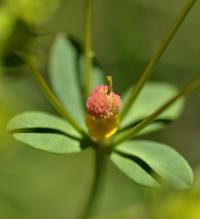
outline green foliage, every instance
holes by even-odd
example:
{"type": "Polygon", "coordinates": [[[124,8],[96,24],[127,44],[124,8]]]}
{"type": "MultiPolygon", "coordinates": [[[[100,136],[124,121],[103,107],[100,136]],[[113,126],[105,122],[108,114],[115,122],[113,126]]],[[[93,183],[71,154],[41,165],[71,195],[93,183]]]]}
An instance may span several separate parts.
{"type": "MultiPolygon", "coordinates": [[[[132,127],[147,116],[151,114],[152,113],[163,104],[172,97],[178,92],[177,88],[167,83],[161,82],[150,82],[145,85],[134,105],[130,108],[128,113],[124,119],[121,124],[121,130],[126,129],[126,127],[132,127]]],[[[170,107],[156,119],[156,121],[148,126],[139,133],[140,135],[148,133],[159,129],[162,128],[168,123],[172,121],[177,119],[180,115],[182,111],[184,104],[184,100],[183,98],[178,100],[175,104],[170,107]]],[[[130,92],[130,90],[128,90],[123,96],[122,100],[123,100],[124,103],[130,92]]]]}
{"type": "Polygon", "coordinates": [[[103,75],[103,70],[97,65],[93,65],[93,69],[92,74],[93,81],[92,86],[94,87],[98,85],[104,84],[105,82],[103,75]]]}
{"type": "MultiPolygon", "coordinates": [[[[136,182],[143,185],[153,187],[159,187],[164,184],[179,189],[188,188],[192,182],[192,171],[186,161],[177,152],[163,144],[146,141],[129,141],[121,144],[112,150],[110,157],[111,159],[119,169],[136,182]]],[[[27,112],[13,118],[8,125],[8,129],[16,139],[39,149],[54,153],[65,153],[78,152],[85,146],[89,136],[80,136],[67,122],[62,119],[46,113],[40,112],[27,112]]],[[[85,98],[83,80],[83,57],[82,50],[62,34],[58,34],[52,50],[50,62],[50,79],[54,90],[58,97],[66,108],[79,123],[83,128],[86,114],[84,111],[85,105],[85,98]]],[[[155,82],[147,83],[135,104],[131,108],[127,116],[121,125],[121,130],[118,135],[123,134],[122,130],[127,130],[133,127],[139,122],[154,111],[177,93],[177,89],[167,83],[155,82]]],[[[182,110],[183,106],[183,99],[179,99],[176,103],[169,108],[157,118],[157,121],[144,128],[139,134],[144,134],[164,127],[167,123],[176,119],[182,110]]],[[[93,63],[92,70],[92,82],[93,86],[103,83],[103,70],[98,66],[93,63]]],[[[90,146],[96,147],[96,143],[90,138],[90,146]]],[[[127,98],[129,91],[123,96],[123,101],[127,98]]]]}
{"type": "MultiPolygon", "coordinates": [[[[50,77],[52,85],[57,95],[64,104],[71,114],[76,117],[79,122],[84,126],[85,124],[85,118],[84,111],[85,107],[84,104],[83,81],[83,60],[81,50],[77,50],[73,43],[66,37],[62,34],[59,34],[56,39],[56,40],[52,49],[52,53],[50,63],[50,77]]],[[[94,64],[93,69],[92,76],[93,86],[96,86],[98,84],[102,84],[103,80],[103,76],[102,71],[98,66],[94,64]]]]}
{"type": "Polygon", "coordinates": [[[84,119],[83,106],[82,102],[80,86],[78,85],[77,58],[77,54],[75,49],[71,43],[63,36],[59,35],[53,47],[52,52],[50,63],[50,77],[52,85],[57,95],[64,104],[71,114],[76,117],[78,121],[82,124],[84,124],[84,119]]]}
{"type": "Polygon", "coordinates": [[[26,51],[26,52],[30,50],[30,46],[36,34],[36,27],[42,22],[47,19],[50,14],[59,6],[60,0],[6,0],[0,7],[0,28],[1,32],[0,41],[0,61],[2,58],[2,65],[7,67],[14,66],[18,66],[23,63],[17,55],[12,51],[22,52],[26,51]]]}
{"type": "Polygon", "coordinates": [[[17,140],[32,146],[33,147],[37,149],[43,150],[48,152],[60,154],[70,153],[79,152],[81,151],[80,141],[75,140],[68,137],[62,134],[50,133],[34,133],[34,131],[32,131],[29,133],[23,132],[23,129],[22,132],[18,133],[13,133],[13,135],[17,140]]]}
{"type": "MultiPolygon", "coordinates": [[[[85,103],[86,97],[84,90],[82,50],[77,50],[69,39],[60,33],[54,45],[50,62],[50,81],[57,96],[70,112],[69,117],[59,113],[70,122],[70,113],[83,128],[72,128],[68,121],[53,115],[44,112],[30,111],[19,115],[13,118],[8,125],[8,131],[18,140],[40,150],[60,154],[79,152],[88,144],[97,151],[109,154],[111,159],[121,172],[112,166],[109,177],[116,171],[117,175],[108,185],[104,167],[101,175],[101,160],[97,158],[96,164],[91,165],[91,157],[86,155],[90,150],[85,151],[79,155],[64,156],[56,156],[38,151],[29,151],[28,147],[21,149],[24,153],[11,153],[12,161],[8,155],[1,163],[1,173],[0,204],[4,218],[28,218],[35,217],[48,218],[63,217],[63,210],[66,211],[67,218],[76,218],[73,213],[78,214],[86,200],[82,193],[81,183],[86,191],[92,190],[95,197],[95,188],[102,193],[98,185],[104,180],[106,187],[106,193],[97,198],[101,201],[94,204],[99,207],[99,203],[103,202],[103,210],[108,211],[118,209],[116,202],[121,209],[127,204],[125,199],[132,203],[138,198],[136,193],[144,188],[133,183],[129,178],[138,184],[153,187],[159,187],[165,185],[178,189],[185,189],[191,185],[193,178],[191,169],[185,160],[173,149],[165,145],[154,142],[135,140],[116,145],[113,140],[133,128],[150,114],[154,112],[164,103],[178,92],[176,88],[166,83],[155,82],[147,83],[127,115],[120,125],[120,129],[112,139],[97,142],[89,136],[85,130],[85,103]],[[86,180],[92,178],[94,173],[94,185],[86,180]],[[9,213],[16,209],[14,216],[9,213]],[[124,178],[122,173],[129,176],[124,178]],[[123,181],[128,182],[124,187],[123,181]],[[16,156],[17,160],[12,158],[16,156]]],[[[164,2],[148,3],[141,1],[126,1],[122,4],[112,1],[102,1],[97,6],[99,11],[103,11],[103,15],[94,26],[96,30],[94,44],[103,62],[115,75],[119,74],[119,80],[115,79],[120,85],[137,77],[137,73],[143,68],[157,40],[162,31],[164,22],[172,18],[176,9],[175,5],[181,2],[175,2],[167,7],[163,7],[164,2]],[[118,20],[116,27],[112,22],[115,13],[118,20]],[[110,11],[115,3],[114,13],[110,11]],[[133,75],[131,69],[135,70],[133,75]],[[119,17],[119,13],[124,15],[119,17]],[[129,27],[134,26],[133,30],[129,27]]],[[[15,51],[24,51],[29,53],[30,45],[34,36],[39,33],[34,28],[49,18],[46,16],[50,14],[57,8],[60,0],[2,0],[6,10],[0,10],[0,62],[5,66],[17,66],[22,64],[22,60],[16,55],[15,51]]],[[[198,52],[198,37],[191,39],[191,43],[184,44],[189,35],[185,35],[177,40],[171,48],[176,51],[172,54],[169,52],[162,61],[160,70],[162,80],[171,75],[182,74],[179,78],[180,83],[187,77],[185,73],[189,71],[196,71],[195,67],[198,62],[194,52],[198,52]],[[192,51],[194,56],[184,56],[187,52],[183,52],[182,48],[186,51],[192,51]]],[[[44,39],[46,47],[54,30],[62,30],[71,31],[76,35],[80,35],[77,22],[83,14],[78,11],[83,5],[78,6],[76,1],[63,1],[69,9],[67,13],[63,10],[65,17],[59,13],[51,27],[40,28],[49,34],[47,38],[43,36],[39,40],[39,45],[44,39]],[[71,9],[76,6],[76,13],[71,9]],[[60,18],[64,24],[58,23],[60,18]]],[[[176,218],[180,216],[186,218],[199,218],[196,193],[190,203],[178,199],[173,201],[161,203],[161,209],[158,205],[154,208],[159,218],[176,218]],[[177,209],[172,208],[177,204],[177,209]]],[[[180,99],[150,124],[142,129],[136,136],[144,134],[163,128],[167,124],[177,119],[182,110],[184,99],[180,99]]],[[[0,93],[11,104],[0,108],[2,114],[0,128],[5,129],[6,117],[12,110],[12,116],[15,112],[14,108],[21,103],[21,99],[32,103],[28,109],[37,107],[31,97],[35,95],[38,102],[38,97],[28,84],[20,98],[6,98],[0,93]]],[[[139,210],[143,211],[143,203],[139,203],[126,211],[111,215],[105,218],[147,218],[139,210]]],[[[98,65],[92,65],[92,85],[104,84],[103,71],[98,65]]],[[[185,32],[191,35],[199,23],[194,15],[194,22],[189,19],[191,30],[185,32]]],[[[123,104],[127,97],[128,91],[123,98],[123,104]]],[[[20,92],[18,88],[15,97],[18,97],[20,92]]],[[[193,1],[189,0],[187,10],[189,11],[189,3],[193,1]]],[[[154,69],[155,65],[149,65],[154,69]]],[[[12,92],[8,88],[8,93],[12,92]]],[[[25,110],[21,104],[21,109],[25,110]]]]}
{"type": "Polygon", "coordinates": [[[168,186],[172,187],[176,189],[184,189],[190,187],[192,183],[193,179],[193,174],[191,168],[182,156],[178,154],[175,150],[163,144],[155,142],[150,141],[138,140],[128,141],[116,147],[115,152],[111,153],[111,160],[116,164],[118,168],[135,181],[143,185],[153,186],[154,187],[158,185],[154,182],[157,181],[158,184],[164,184],[168,186]]]}
{"type": "Polygon", "coordinates": [[[30,145],[38,149],[39,149],[54,153],[65,153],[78,152],[81,150],[80,146],[80,140],[76,139],[81,137],[78,134],[68,123],[57,117],[43,112],[25,112],[13,118],[9,123],[7,127],[8,131],[11,132],[16,139],[22,142],[30,145]]]}
{"type": "Polygon", "coordinates": [[[124,173],[132,179],[139,184],[152,187],[159,187],[159,185],[153,177],[149,174],[141,167],[137,163],[133,161],[129,158],[124,157],[126,156],[121,156],[121,155],[113,151],[110,158],[117,167],[124,173]]]}
{"type": "MultiPolygon", "coordinates": [[[[91,74],[92,82],[92,88],[98,85],[104,84],[105,82],[104,78],[104,74],[103,70],[98,64],[94,63],[93,62],[92,71],[92,76],[91,74]]],[[[81,83],[83,87],[83,81],[84,67],[83,69],[84,61],[83,56],[84,55],[80,54],[80,62],[79,60],[80,65],[80,69],[81,75],[80,73],[81,79],[81,83]]]]}
{"type": "Polygon", "coordinates": [[[38,129],[36,128],[45,129],[49,129],[63,133],[67,134],[65,135],[73,136],[79,138],[80,138],[80,136],[77,132],[77,131],[72,128],[66,120],[66,122],[62,119],[56,116],[52,115],[48,113],[36,111],[30,111],[28,112],[23,113],[19,115],[18,115],[11,120],[8,125],[7,128],[9,132],[14,132],[20,129],[38,129]]]}
{"type": "Polygon", "coordinates": [[[3,49],[5,45],[4,45],[7,40],[10,36],[11,32],[12,34],[12,29],[14,28],[15,22],[15,18],[6,7],[0,7],[0,27],[1,31],[0,38],[0,56],[1,54],[3,49]]]}
{"type": "Polygon", "coordinates": [[[37,24],[46,19],[58,6],[60,2],[60,0],[15,0],[7,0],[7,6],[9,7],[13,14],[14,14],[18,17],[23,20],[27,23],[32,24],[37,24]]]}

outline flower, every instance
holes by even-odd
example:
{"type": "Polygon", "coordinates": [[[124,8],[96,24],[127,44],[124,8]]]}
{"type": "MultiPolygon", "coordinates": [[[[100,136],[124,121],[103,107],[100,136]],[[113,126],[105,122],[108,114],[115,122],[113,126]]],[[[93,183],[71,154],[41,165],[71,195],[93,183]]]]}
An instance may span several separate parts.
{"type": "Polygon", "coordinates": [[[93,116],[97,119],[111,119],[111,118],[119,113],[121,105],[121,100],[120,96],[113,92],[109,92],[109,86],[107,85],[100,85],[95,88],[92,93],[89,97],[86,104],[87,109],[89,114],[93,116]]]}
{"type": "Polygon", "coordinates": [[[112,89],[112,79],[109,75],[107,78],[108,82],[108,85],[100,85],[95,88],[94,89],[88,99],[86,103],[88,114],[86,118],[86,126],[87,124],[89,134],[94,138],[98,140],[103,139],[109,138],[111,136],[117,131],[119,124],[118,114],[120,110],[121,104],[121,100],[120,96],[113,92],[112,89]]]}

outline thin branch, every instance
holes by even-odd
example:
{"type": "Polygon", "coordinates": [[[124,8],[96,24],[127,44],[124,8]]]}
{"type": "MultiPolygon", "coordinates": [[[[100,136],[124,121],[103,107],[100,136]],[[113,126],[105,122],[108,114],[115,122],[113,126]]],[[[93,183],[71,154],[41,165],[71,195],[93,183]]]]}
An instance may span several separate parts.
{"type": "Polygon", "coordinates": [[[111,144],[111,148],[112,147],[123,142],[124,141],[135,136],[137,133],[143,129],[152,122],[168,108],[173,104],[180,98],[188,94],[199,87],[200,87],[200,75],[199,77],[191,81],[181,88],[177,94],[178,95],[176,95],[170,99],[164,104],[154,112],[148,116],[138,124],[134,127],[126,131],[124,134],[117,138],[117,136],[111,144]]]}
{"type": "Polygon", "coordinates": [[[93,211],[95,207],[97,202],[96,201],[98,197],[100,190],[100,188],[102,183],[102,179],[104,179],[104,176],[103,176],[106,170],[105,171],[106,165],[106,159],[107,159],[105,151],[100,148],[94,148],[95,155],[94,159],[95,159],[94,171],[94,175],[90,192],[85,208],[81,215],[80,219],[85,219],[90,217],[92,212],[93,211]]]}
{"type": "Polygon", "coordinates": [[[38,84],[43,92],[46,96],[51,104],[53,105],[57,112],[71,124],[80,134],[85,134],[81,127],[79,125],[72,116],[58,99],[54,93],[51,90],[46,82],[43,78],[40,73],[30,59],[24,58],[23,58],[25,61],[30,70],[30,72],[35,80],[38,84]]]}
{"type": "Polygon", "coordinates": [[[165,34],[158,48],[152,56],[149,61],[143,73],[140,78],[136,84],[133,88],[131,93],[125,104],[123,109],[120,115],[120,120],[123,120],[124,118],[127,114],[130,108],[134,103],[141,90],[145,84],[152,74],[158,62],[162,56],[167,47],[171,41],[173,37],[183,22],[189,12],[194,4],[195,4],[196,0],[187,0],[184,6],[181,10],[179,14],[176,18],[168,32],[165,34]]]}
{"type": "Polygon", "coordinates": [[[86,0],[84,1],[85,5],[85,9],[84,16],[85,16],[84,21],[85,22],[84,27],[85,27],[84,32],[84,45],[85,43],[84,50],[84,83],[85,93],[86,97],[89,96],[91,89],[91,84],[92,80],[91,76],[92,64],[93,53],[92,48],[92,0],[86,0]]]}

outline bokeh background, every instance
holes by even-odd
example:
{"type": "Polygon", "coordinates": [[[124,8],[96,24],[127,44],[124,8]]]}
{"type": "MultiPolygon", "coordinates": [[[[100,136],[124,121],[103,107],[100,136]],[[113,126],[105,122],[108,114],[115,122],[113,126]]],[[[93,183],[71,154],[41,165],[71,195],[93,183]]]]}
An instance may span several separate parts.
{"type": "MultiPolygon", "coordinates": [[[[30,110],[41,110],[53,113],[55,112],[25,69],[21,67],[14,67],[19,61],[9,53],[10,49],[28,49],[40,58],[41,71],[48,77],[48,59],[53,41],[58,32],[64,32],[81,42],[83,38],[83,0],[0,0],[0,122],[0,218],[5,219],[56,219],[76,219],[84,207],[90,187],[93,171],[93,155],[91,151],[87,150],[80,154],[68,155],[55,155],[33,149],[17,142],[6,132],[6,125],[10,118],[18,113],[30,110]],[[8,68],[4,65],[14,65],[8,68]]],[[[121,94],[136,81],[147,63],[148,59],[157,46],[161,38],[183,5],[183,0],[94,0],[93,39],[93,46],[98,60],[101,64],[105,73],[113,75],[115,89],[121,94]]],[[[195,184],[191,190],[174,194],[169,192],[157,192],[138,186],[120,172],[110,163],[105,171],[105,177],[103,181],[101,194],[98,200],[98,206],[94,213],[95,218],[116,219],[147,218],[175,218],[196,219],[200,218],[200,183],[198,177],[198,168],[200,164],[200,92],[198,91],[188,97],[184,111],[180,118],[165,129],[144,137],[172,145],[189,161],[195,172],[195,184]]],[[[178,87],[199,74],[200,70],[200,5],[198,1],[178,32],[165,53],[155,71],[152,80],[170,82],[178,87]]]]}

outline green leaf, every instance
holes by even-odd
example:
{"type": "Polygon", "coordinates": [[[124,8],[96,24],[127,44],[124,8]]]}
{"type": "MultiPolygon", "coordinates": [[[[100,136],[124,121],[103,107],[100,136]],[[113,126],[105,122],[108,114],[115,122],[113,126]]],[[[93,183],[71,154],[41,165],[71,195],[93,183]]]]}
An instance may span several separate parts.
{"type": "MultiPolygon", "coordinates": [[[[74,41],[68,38],[61,34],[57,38],[53,47],[50,62],[50,76],[51,82],[55,92],[60,99],[73,116],[75,116],[82,126],[85,126],[84,110],[85,108],[85,98],[83,90],[83,58],[82,51],[79,45],[74,41]]],[[[101,68],[97,64],[93,63],[92,70],[92,86],[94,87],[104,83],[103,72],[101,68]]]]}
{"type": "Polygon", "coordinates": [[[81,150],[80,142],[76,140],[74,140],[70,138],[60,134],[48,133],[14,133],[13,135],[17,140],[29,145],[37,149],[43,150],[48,152],[55,153],[59,154],[70,153],[80,152],[81,150]]]}
{"type": "Polygon", "coordinates": [[[154,178],[150,175],[141,167],[135,162],[130,159],[126,158],[115,152],[112,152],[110,158],[113,162],[121,171],[132,179],[137,183],[143,185],[153,187],[159,187],[159,185],[154,178]]]}
{"type": "MultiPolygon", "coordinates": [[[[127,127],[131,127],[136,123],[140,121],[150,114],[154,112],[157,109],[169,99],[177,93],[177,89],[173,86],[167,83],[159,82],[149,82],[144,87],[135,103],[130,109],[127,115],[122,122],[121,127],[121,129],[126,129],[127,127]]],[[[158,117],[158,119],[155,124],[151,124],[139,134],[145,134],[159,129],[163,127],[169,122],[174,120],[178,118],[178,117],[181,113],[184,105],[184,100],[183,98],[179,100],[173,105],[158,117]]],[[[125,101],[128,96],[131,90],[127,90],[129,91],[125,93],[122,98],[123,102],[125,102],[125,101]]]]}
{"type": "MultiPolygon", "coordinates": [[[[95,86],[105,84],[104,75],[102,68],[97,64],[93,63],[92,68],[92,88],[97,87],[95,86]]],[[[83,69],[84,62],[83,55],[81,55],[80,58],[80,65],[81,79],[83,85],[83,83],[84,67],[83,69]]]]}
{"type": "Polygon", "coordinates": [[[98,85],[100,85],[105,84],[105,80],[104,78],[103,71],[99,66],[95,65],[93,65],[92,72],[92,77],[93,75],[92,82],[92,86],[95,87],[98,85]]]}
{"type": "Polygon", "coordinates": [[[84,121],[83,104],[81,94],[81,90],[78,78],[78,71],[77,54],[76,49],[70,41],[64,35],[60,34],[57,38],[53,47],[50,62],[50,76],[51,82],[55,92],[60,99],[73,116],[84,126],[84,121]]]}
{"type": "Polygon", "coordinates": [[[143,171],[145,171],[147,175],[152,177],[159,183],[172,187],[176,189],[184,189],[190,187],[193,181],[193,173],[189,165],[184,158],[173,149],[163,144],[155,142],[142,140],[136,140],[132,141],[126,142],[116,147],[116,151],[111,154],[111,160],[117,165],[120,170],[130,177],[135,181],[143,185],[154,186],[152,179],[150,180],[145,176],[143,171]],[[139,170],[134,172],[134,169],[137,164],[141,167],[141,171],[139,170]]]}
{"type": "Polygon", "coordinates": [[[70,136],[73,136],[79,138],[80,136],[80,134],[74,129],[73,129],[69,123],[58,117],[45,112],[33,111],[28,111],[30,112],[25,112],[14,117],[9,123],[7,127],[7,129],[9,132],[13,132],[20,129],[24,129],[39,128],[56,130],[64,133],[70,136]]]}
{"type": "Polygon", "coordinates": [[[80,140],[79,141],[80,136],[68,123],[58,117],[52,115],[47,113],[41,112],[25,112],[13,118],[9,123],[7,127],[7,130],[12,133],[13,136],[18,140],[22,142],[30,145],[35,148],[43,150],[54,153],[66,153],[77,152],[81,151],[80,140]]]}

